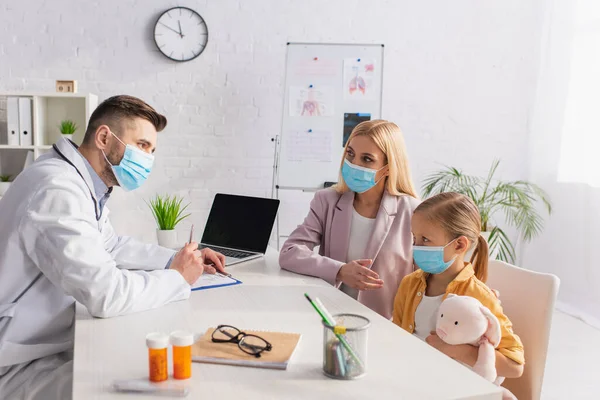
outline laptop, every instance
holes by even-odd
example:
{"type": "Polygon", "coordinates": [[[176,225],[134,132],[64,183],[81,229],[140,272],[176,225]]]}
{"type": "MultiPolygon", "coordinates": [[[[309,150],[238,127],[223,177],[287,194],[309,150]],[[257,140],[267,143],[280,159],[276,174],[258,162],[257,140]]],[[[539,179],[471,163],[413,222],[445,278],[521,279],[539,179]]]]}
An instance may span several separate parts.
{"type": "Polygon", "coordinates": [[[226,257],[226,265],[233,265],[245,261],[261,257],[265,254],[279,207],[280,201],[275,199],[251,197],[217,193],[215,197],[212,206],[203,234],[199,248],[209,248],[221,253],[226,257]]]}

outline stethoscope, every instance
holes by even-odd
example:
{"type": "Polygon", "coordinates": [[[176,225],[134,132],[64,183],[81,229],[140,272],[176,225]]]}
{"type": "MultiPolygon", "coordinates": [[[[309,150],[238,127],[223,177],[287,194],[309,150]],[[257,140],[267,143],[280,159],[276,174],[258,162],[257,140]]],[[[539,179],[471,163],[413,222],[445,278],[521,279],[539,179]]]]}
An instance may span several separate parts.
{"type": "MultiPolygon", "coordinates": [[[[92,190],[87,183],[85,179],[79,170],[72,161],[67,158],[58,148],[57,144],[52,145],[53,149],[60,157],[74,168],[80,176],[88,188],[90,192],[91,197],[94,202],[96,217],[96,221],[100,221],[101,216],[98,202],[95,198],[95,196],[92,190]]],[[[74,146],[77,150],[77,146],[69,139],[70,144],[74,146]]]]}

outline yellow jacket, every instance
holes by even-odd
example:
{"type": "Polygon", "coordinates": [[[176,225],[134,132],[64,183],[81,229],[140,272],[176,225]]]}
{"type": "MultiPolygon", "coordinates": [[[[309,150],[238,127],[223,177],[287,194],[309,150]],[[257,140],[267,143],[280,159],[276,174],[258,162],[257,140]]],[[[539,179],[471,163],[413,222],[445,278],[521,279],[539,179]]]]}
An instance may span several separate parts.
{"type": "MultiPolygon", "coordinates": [[[[475,276],[472,264],[466,264],[464,268],[448,286],[444,298],[450,293],[458,295],[474,297],[490,310],[498,319],[501,325],[502,337],[497,350],[505,356],[519,364],[524,364],[524,351],[521,339],[512,331],[512,324],[503,311],[499,301],[494,293],[482,282],[475,276]]],[[[403,278],[394,301],[393,322],[412,334],[414,330],[416,309],[426,291],[428,274],[419,269],[403,278]]]]}

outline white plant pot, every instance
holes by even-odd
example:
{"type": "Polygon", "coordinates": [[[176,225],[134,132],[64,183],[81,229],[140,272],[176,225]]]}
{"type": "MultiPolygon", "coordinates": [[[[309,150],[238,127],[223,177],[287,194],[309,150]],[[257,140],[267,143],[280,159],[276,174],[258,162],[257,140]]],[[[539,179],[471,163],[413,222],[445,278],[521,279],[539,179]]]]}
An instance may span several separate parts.
{"type": "Polygon", "coordinates": [[[73,134],[61,134],[63,138],[65,138],[69,140],[73,141],[73,134]]]}
{"type": "Polygon", "coordinates": [[[161,246],[172,249],[176,249],[179,245],[177,238],[177,230],[163,230],[157,229],[157,236],[158,244],[161,246]]]}
{"type": "MultiPolygon", "coordinates": [[[[489,255],[489,259],[492,260],[496,259],[498,255],[498,250],[496,249],[492,251],[490,248],[489,255]]],[[[489,239],[491,232],[487,231],[485,232],[481,232],[481,234],[484,238],[488,244],[489,247],[489,239]]]]}
{"type": "Polygon", "coordinates": [[[7,191],[11,183],[12,182],[0,182],[0,197],[5,195],[6,191],[7,191]]]}
{"type": "MultiPolygon", "coordinates": [[[[489,244],[489,239],[491,232],[487,231],[481,232],[481,234],[488,244],[489,244]]],[[[474,248],[470,250],[466,253],[465,257],[465,261],[469,261],[474,251],[475,247],[472,247],[474,248]]],[[[489,258],[492,259],[496,259],[497,255],[497,250],[489,253],[489,258]]]]}

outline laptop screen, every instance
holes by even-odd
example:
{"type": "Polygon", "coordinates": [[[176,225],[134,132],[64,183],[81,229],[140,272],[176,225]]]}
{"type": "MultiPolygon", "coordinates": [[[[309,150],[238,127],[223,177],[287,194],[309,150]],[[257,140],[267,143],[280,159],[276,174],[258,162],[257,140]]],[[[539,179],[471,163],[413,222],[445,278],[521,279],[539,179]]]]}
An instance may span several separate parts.
{"type": "Polygon", "coordinates": [[[267,248],[279,205],[280,201],[276,199],[259,198],[224,194],[219,193],[215,196],[201,242],[205,244],[261,253],[265,253],[267,248]]]}

